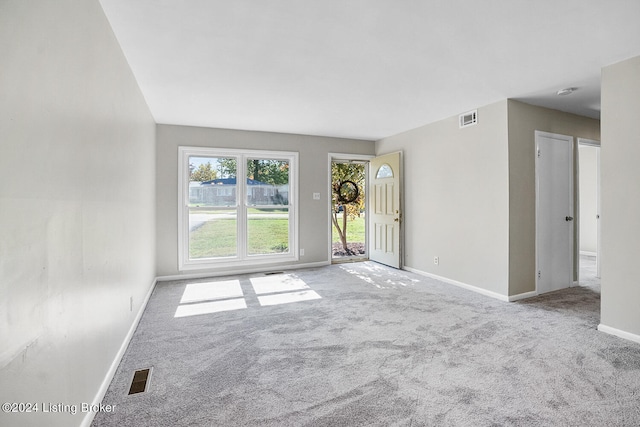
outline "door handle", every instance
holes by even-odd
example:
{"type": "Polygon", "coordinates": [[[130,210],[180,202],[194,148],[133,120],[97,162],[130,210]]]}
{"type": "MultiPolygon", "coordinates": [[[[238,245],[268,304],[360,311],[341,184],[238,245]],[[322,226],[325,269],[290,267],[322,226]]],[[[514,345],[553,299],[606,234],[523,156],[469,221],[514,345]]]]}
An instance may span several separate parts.
{"type": "Polygon", "coordinates": [[[395,218],[394,221],[395,222],[399,222],[399,218],[395,218]]]}
{"type": "Polygon", "coordinates": [[[566,216],[565,219],[565,221],[573,221],[574,218],[570,216],[566,216]]]}

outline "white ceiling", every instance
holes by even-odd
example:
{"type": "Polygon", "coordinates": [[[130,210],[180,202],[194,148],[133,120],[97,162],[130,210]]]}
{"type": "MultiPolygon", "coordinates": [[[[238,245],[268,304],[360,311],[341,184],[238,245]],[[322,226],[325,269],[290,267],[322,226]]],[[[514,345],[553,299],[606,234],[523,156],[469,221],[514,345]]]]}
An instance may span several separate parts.
{"type": "Polygon", "coordinates": [[[194,0],[100,0],[157,123],[372,139],[389,136],[507,98],[598,118],[600,107],[600,68],[640,54],[640,0],[194,0]],[[558,97],[554,92],[565,87],[579,88],[573,95],[558,97]]]}

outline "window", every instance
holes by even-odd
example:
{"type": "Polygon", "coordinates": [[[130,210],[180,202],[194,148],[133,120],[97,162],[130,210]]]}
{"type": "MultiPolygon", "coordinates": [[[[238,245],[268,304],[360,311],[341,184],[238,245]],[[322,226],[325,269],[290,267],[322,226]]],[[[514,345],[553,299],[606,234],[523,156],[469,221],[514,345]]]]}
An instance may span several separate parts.
{"type": "Polygon", "coordinates": [[[376,179],[379,179],[393,177],[393,172],[391,168],[388,164],[384,163],[386,164],[381,165],[377,172],[376,177],[376,179]]]}
{"type": "Polygon", "coordinates": [[[297,260],[297,153],[186,147],[179,147],[180,200],[179,213],[179,265],[181,270],[195,269],[238,264],[261,264],[297,260]]]}

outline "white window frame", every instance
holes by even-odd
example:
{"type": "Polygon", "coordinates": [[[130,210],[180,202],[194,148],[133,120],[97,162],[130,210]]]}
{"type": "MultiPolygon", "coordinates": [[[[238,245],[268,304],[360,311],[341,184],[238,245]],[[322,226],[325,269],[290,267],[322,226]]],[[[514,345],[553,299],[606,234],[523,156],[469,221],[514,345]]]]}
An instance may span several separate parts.
{"type": "Polygon", "coordinates": [[[178,262],[180,271],[228,267],[249,266],[299,261],[298,241],[299,237],[298,222],[298,164],[299,154],[295,152],[216,148],[180,146],[178,156],[178,262]],[[237,158],[236,187],[237,231],[238,251],[237,255],[230,257],[207,258],[199,259],[189,259],[189,160],[191,156],[224,158],[233,157],[237,158]],[[247,208],[256,206],[247,206],[246,183],[246,162],[248,158],[255,158],[285,160],[289,162],[289,253],[251,255],[247,254],[247,208]]]}

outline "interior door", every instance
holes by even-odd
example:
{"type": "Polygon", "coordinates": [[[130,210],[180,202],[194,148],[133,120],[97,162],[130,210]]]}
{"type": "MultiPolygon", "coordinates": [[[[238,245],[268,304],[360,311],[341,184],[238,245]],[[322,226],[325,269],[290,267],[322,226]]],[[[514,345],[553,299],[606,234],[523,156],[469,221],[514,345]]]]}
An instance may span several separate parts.
{"type": "Polygon", "coordinates": [[[596,277],[600,278],[600,157],[600,141],[578,138],[579,175],[579,229],[580,253],[594,254],[596,257],[596,277]]]}
{"type": "Polygon", "coordinates": [[[573,284],[573,260],[574,244],[573,233],[574,227],[573,214],[573,138],[569,136],[551,134],[536,131],[536,147],[537,151],[536,166],[536,248],[537,270],[537,293],[543,293],[569,287],[573,284]]]}
{"type": "Polygon", "coordinates": [[[402,223],[401,200],[402,178],[401,171],[401,151],[377,157],[371,160],[369,171],[370,176],[369,195],[369,222],[370,226],[369,255],[371,260],[396,268],[401,268],[401,229],[402,223]]]}

